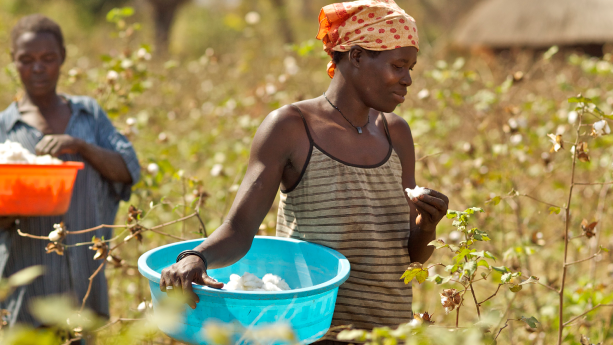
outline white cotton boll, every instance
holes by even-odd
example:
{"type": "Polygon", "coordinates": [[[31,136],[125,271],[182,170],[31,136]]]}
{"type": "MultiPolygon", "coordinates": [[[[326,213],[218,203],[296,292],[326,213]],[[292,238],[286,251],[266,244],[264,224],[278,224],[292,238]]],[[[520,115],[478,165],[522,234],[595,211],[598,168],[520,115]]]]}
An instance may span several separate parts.
{"type": "Polygon", "coordinates": [[[231,291],[242,290],[244,290],[243,286],[236,281],[231,281],[225,284],[224,285],[223,289],[231,291]]]}
{"type": "Polygon", "coordinates": [[[57,230],[51,231],[48,237],[51,242],[56,242],[62,239],[62,236],[61,236],[59,231],[57,230]]]}
{"type": "Polygon", "coordinates": [[[409,324],[410,326],[415,327],[421,326],[423,322],[421,320],[417,319],[414,319],[409,322],[409,324]]]}
{"type": "Polygon", "coordinates": [[[158,174],[159,170],[159,166],[155,163],[151,163],[147,166],[147,170],[149,174],[154,175],[154,176],[158,174]]]}
{"type": "Polygon", "coordinates": [[[406,192],[410,199],[417,198],[422,195],[425,195],[430,194],[430,190],[426,188],[422,187],[420,187],[416,185],[416,187],[412,189],[408,188],[405,189],[406,192]]]}
{"type": "Polygon", "coordinates": [[[250,273],[246,272],[245,273],[242,277],[242,283],[244,287],[248,290],[254,290],[259,288],[263,288],[264,284],[258,277],[250,273]]]}
{"type": "Polygon", "coordinates": [[[141,302],[138,306],[137,309],[139,312],[143,312],[147,309],[147,305],[145,301],[141,302]]]}
{"type": "Polygon", "coordinates": [[[281,290],[290,290],[290,288],[288,284],[280,277],[270,273],[265,275],[262,279],[262,280],[265,284],[267,283],[271,283],[275,285],[281,290]]]}
{"type": "Polygon", "coordinates": [[[62,164],[62,161],[49,155],[37,156],[33,154],[23,147],[20,143],[12,142],[7,140],[5,143],[0,143],[0,163],[5,164],[37,164],[41,165],[56,164],[62,164]]]}
{"type": "Polygon", "coordinates": [[[263,279],[267,280],[265,282],[256,276],[248,272],[245,272],[242,277],[235,274],[230,275],[230,281],[224,285],[223,289],[231,291],[264,291],[273,292],[289,290],[291,289],[287,283],[280,277],[272,274],[266,274],[263,279]]]}
{"type": "Polygon", "coordinates": [[[248,12],[245,16],[245,20],[248,24],[253,25],[254,25],[260,22],[260,15],[258,12],[252,11],[253,12],[248,12]]]}
{"type": "Polygon", "coordinates": [[[419,99],[424,99],[430,96],[430,94],[429,90],[425,89],[423,89],[417,93],[418,100],[419,99]]]}
{"type": "Polygon", "coordinates": [[[611,132],[610,128],[606,120],[600,120],[602,121],[595,122],[593,125],[593,130],[592,132],[594,136],[604,135],[606,134],[610,134],[611,132]]]}
{"type": "Polygon", "coordinates": [[[267,291],[283,291],[278,286],[270,282],[266,282],[265,284],[264,282],[264,290],[267,291]]]}
{"type": "Polygon", "coordinates": [[[568,123],[570,124],[574,124],[576,121],[578,117],[578,113],[575,111],[570,111],[568,114],[568,123]]]}
{"type": "Polygon", "coordinates": [[[275,275],[268,273],[270,274],[266,274],[262,279],[263,282],[266,283],[272,283],[276,285],[281,279],[281,278],[275,275]]]}
{"type": "Polygon", "coordinates": [[[113,70],[109,70],[106,77],[107,82],[112,83],[113,83],[119,78],[119,74],[115,71],[113,70]]]}

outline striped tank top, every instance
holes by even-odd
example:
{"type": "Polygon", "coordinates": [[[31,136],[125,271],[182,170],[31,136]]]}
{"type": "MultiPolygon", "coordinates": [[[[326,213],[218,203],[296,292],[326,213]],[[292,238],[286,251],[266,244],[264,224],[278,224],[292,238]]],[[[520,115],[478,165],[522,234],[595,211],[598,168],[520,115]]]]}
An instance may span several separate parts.
{"type": "Polygon", "coordinates": [[[310,143],[310,152],[302,172],[302,177],[293,188],[281,192],[278,214],[276,236],[289,237],[323,245],[338,251],[348,259],[351,265],[350,277],[339,289],[332,326],[352,324],[356,328],[369,329],[382,326],[392,326],[412,320],[412,285],[406,285],[400,278],[409,264],[408,244],[410,229],[410,210],[403,191],[401,162],[393,148],[385,116],[381,114],[390,148],[385,159],[378,164],[370,166],[360,166],[343,162],[324,151],[313,141],[303,114],[296,108],[302,117],[310,143]]]}

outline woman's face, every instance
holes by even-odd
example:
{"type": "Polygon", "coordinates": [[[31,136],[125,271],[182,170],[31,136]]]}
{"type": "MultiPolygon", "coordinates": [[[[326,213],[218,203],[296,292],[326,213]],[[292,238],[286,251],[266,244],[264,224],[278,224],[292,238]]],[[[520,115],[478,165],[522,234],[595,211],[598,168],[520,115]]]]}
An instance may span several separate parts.
{"type": "Polygon", "coordinates": [[[402,47],[391,50],[383,51],[375,56],[364,52],[360,55],[359,68],[355,70],[356,72],[354,80],[357,84],[358,91],[362,100],[364,101],[366,105],[374,109],[385,112],[392,112],[399,104],[404,102],[407,93],[407,89],[412,83],[410,72],[416,63],[417,57],[417,49],[414,47],[402,47]]]}
{"type": "Polygon", "coordinates": [[[19,36],[15,42],[12,57],[19,74],[24,87],[30,95],[36,96],[40,96],[55,92],[56,87],[65,55],[64,49],[60,45],[57,39],[51,33],[37,33],[27,32],[19,36]]]}

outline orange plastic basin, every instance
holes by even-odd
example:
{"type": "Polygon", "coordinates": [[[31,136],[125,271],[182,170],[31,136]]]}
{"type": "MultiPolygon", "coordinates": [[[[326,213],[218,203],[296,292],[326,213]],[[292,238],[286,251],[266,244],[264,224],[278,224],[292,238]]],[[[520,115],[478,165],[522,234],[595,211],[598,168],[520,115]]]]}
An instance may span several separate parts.
{"type": "Polygon", "coordinates": [[[67,162],[57,165],[0,164],[0,216],[42,216],[61,215],[67,212],[69,207],[75,180],[78,170],[84,169],[84,164],[80,162],[67,162]]]}

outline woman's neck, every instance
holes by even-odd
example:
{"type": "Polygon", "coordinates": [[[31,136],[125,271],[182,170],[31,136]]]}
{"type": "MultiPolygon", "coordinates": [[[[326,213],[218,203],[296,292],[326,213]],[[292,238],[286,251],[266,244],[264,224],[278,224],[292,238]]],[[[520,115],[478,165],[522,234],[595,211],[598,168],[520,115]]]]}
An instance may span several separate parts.
{"type": "Polygon", "coordinates": [[[337,74],[330,84],[325,94],[329,101],[341,110],[344,116],[355,126],[362,126],[367,123],[370,109],[360,98],[355,88],[343,78],[337,70],[337,74]]]}
{"type": "Polygon", "coordinates": [[[35,107],[39,110],[41,114],[44,114],[46,110],[52,109],[58,106],[62,101],[60,96],[55,92],[44,95],[37,96],[33,96],[26,92],[24,96],[19,103],[20,108],[26,108],[35,107]]]}

